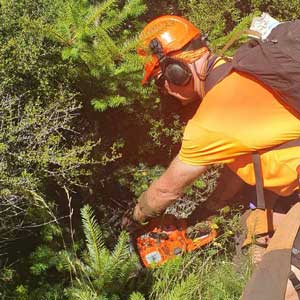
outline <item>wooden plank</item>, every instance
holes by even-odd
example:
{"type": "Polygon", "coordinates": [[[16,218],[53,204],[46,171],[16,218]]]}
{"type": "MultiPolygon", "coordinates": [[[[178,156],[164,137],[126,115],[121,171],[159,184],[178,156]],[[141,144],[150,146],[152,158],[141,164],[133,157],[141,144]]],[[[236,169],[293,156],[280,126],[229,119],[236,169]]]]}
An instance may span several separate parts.
{"type": "Polygon", "coordinates": [[[260,264],[254,272],[245,289],[242,298],[244,300],[284,300],[289,272],[290,271],[291,251],[297,233],[300,226],[300,203],[298,203],[292,207],[281,224],[277,229],[274,234],[260,264]]]}

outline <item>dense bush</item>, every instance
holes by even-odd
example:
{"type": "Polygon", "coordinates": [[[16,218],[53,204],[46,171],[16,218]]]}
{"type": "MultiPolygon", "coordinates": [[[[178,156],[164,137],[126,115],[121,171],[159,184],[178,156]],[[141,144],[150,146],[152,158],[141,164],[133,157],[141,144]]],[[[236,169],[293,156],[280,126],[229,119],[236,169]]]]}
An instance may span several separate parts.
{"type": "MultiPolygon", "coordinates": [[[[153,7],[153,1],[81,0],[1,0],[0,5],[0,216],[0,297],[4,299],[78,299],[80,293],[86,298],[99,297],[113,299],[198,299],[238,299],[246,276],[236,273],[228,257],[215,254],[233,247],[218,242],[206,252],[181,258],[143,276],[136,272],[133,258],[118,251],[111,252],[107,246],[101,245],[103,269],[93,269],[91,239],[87,243],[89,252],[78,258],[82,245],[78,208],[87,201],[94,206],[103,229],[103,241],[108,244],[118,240],[120,220],[124,211],[133,206],[136,198],[167,165],[179,149],[182,130],[188,117],[183,120],[183,111],[172,98],[161,97],[151,86],[141,87],[142,62],[135,54],[137,35],[146,22],[158,15],[169,13],[185,15],[205,32],[209,33],[212,50],[219,51],[235,32],[248,26],[253,16],[264,10],[282,21],[300,16],[299,1],[267,1],[255,0],[239,1],[173,0],[161,1],[159,6],[153,7]],[[112,278],[121,271],[131,277],[138,287],[126,289],[128,281],[119,278],[118,292],[111,285],[112,278]],[[131,264],[125,272],[117,263],[114,267],[116,252],[131,264]],[[111,271],[106,281],[99,277],[109,266],[111,271]]],[[[196,202],[203,202],[213,189],[219,172],[214,168],[189,188],[185,196],[170,210],[182,216],[189,215],[196,202]]],[[[122,234],[117,248],[125,246],[126,237],[122,234]]],[[[225,233],[231,237],[232,229],[226,228],[225,233]]],[[[85,237],[90,234],[85,226],[85,237]]]]}
{"type": "Polygon", "coordinates": [[[69,299],[95,299],[162,300],[218,299],[240,299],[240,295],[250,272],[250,266],[247,260],[241,263],[238,271],[230,261],[232,259],[231,254],[227,251],[233,243],[231,238],[238,229],[238,215],[230,220],[226,220],[226,210],[221,211],[216,220],[220,235],[207,249],[179,256],[156,268],[140,270],[136,255],[129,252],[129,239],[128,234],[123,232],[120,236],[116,245],[109,250],[105,243],[101,229],[90,207],[86,206],[82,210],[82,219],[86,241],[86,249],[81,258],[73,254],[65,252],[63,258],[65,267],[71,271],[77,278],[66,291],[69,299]]]}
{"type": "MultiPolygon", "coordinates": [[[[222,1],[212,0],[214,1],[204,0],[193,0],[189,1],[179,1],[179,6],[190,20],[205,32],[209,34],[209,38],[213,50],[216,51],[220,50],[232,36],[233,33],[249,27],[253,16],[261,14],[261,12],[267,12],[280,21],[284,21],[299,18],[300,14],[299,4],[297,0],[289,1],[279,1],[275,0],[265,1],[258,0],[236,1],[230,0],[222,1]]],[[[241,41],[245,41],[244,37],[241,41]]],[[[238,42],[235,46],[239,45],[238,42]]],[[[231,55],[233,52],[229,52],[231,55]]]]}

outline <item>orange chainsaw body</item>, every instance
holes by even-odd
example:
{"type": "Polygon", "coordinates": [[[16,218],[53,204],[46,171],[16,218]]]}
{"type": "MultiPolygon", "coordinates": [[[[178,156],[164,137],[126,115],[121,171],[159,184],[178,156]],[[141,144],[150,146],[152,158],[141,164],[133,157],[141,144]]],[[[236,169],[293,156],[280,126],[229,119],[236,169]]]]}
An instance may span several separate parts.
{"type": "Polygon", "coordinates": [[[162,215],[164,216],[152,220],[138,233],[135,239],[136,249],[144,266],[147,267],[151,267],[160,265],[171,258],[186,252],[190,252],[202,247],[212,241],[217,235],[216,231],[210,227],[211,223],[209,223],[209,231],[202,234],[200,233],[194,238],[189,238],[187,234],[187,222],[183,219],[178,219],[172,215],[162,215]]]}

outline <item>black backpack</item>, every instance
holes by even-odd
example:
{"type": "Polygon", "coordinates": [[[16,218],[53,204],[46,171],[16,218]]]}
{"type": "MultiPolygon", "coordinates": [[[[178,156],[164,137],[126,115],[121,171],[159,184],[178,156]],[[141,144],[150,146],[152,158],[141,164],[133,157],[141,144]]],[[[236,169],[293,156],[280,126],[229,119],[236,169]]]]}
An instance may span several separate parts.
{"type": "MultiPolygon", "coordinates": [[[[280,97],[278,98],[289,106],[294,114],[299,117],[300,111],[300,20],[296,20],[280,24],[272,30],[265,42],[260,39],[252,39],[237,50],[233,58],[229,60],[225,63],[213,69],[213,66],[218,57],[214,55],[208,62],[207,76],[205,80],[205,91],[206,93],[233,71],[237,71],[251,75],[280,97]]],[[[261,168],[260,151],[252,153],[256,183],[257,203],[258,208],[265,209],[263,176],[261,168]]],[[[265,150],[275,150],[292,147],[300,146],[300,140],[299,138],[265,150]]],[[[268,226],[270,229],[274,226],[268,220],[268,226]]],[[[300,196],[300,172],[299,174],[299,198],[300,196]]],[[[225,48],[229,48],[226,44],[225,48]]]]}
{"type": "MultiPolygon", "coordinates": [[[[209,90],[216,84],[222,80],[233,70],[246,73],[251,75],[256,79],[264,84],[279,96],[279,98],[297,113],[300,113],[300,19],[295,21],[285,22],[280,24],[272,30],[268,38],[264,41],[257,39],[251,39],[237,50],[233,58],[226,63],[208,72],[205,84],[205,92],[209,90]]],[[[215,56],[209,64],[212,66],[216,58],[215,56]]]]}

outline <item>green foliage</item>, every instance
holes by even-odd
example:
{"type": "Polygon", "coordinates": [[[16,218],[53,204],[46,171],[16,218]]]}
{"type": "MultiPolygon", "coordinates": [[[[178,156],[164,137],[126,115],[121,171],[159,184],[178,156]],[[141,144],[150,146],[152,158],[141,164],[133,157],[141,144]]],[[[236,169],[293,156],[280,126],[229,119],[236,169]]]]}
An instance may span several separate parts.
{"type": "Polygon", "coordinates": [[[0,89],[6,94],[24,96],[24,101],[34,100],[38,100],[44,103],[51,98],[55,98],[64,90],[65,97],[70,97],[69,92],[69,87],[71,80],[72,68],[72,64],[67,64],[60,59],[60,48],[45,38],[42,32],[37,25],[43,22],[50,22],[59,10],[58,8],[63,1],[37,0],[38,1],[22,0],[16,2],[1,0],[0,17],[1,21],[0,26],[0,89]]]}
{"type": "MultiPolygon", "coordinates": [[[[1,224],[0,229],[1,246],[13,243],[22,237],[21,246],[11,246],[12,259],[18,258],[17,264],[0,263],[0,298],[27,300],[96,299],[162,300],[219,299],[239,299],[244,284],[249,274],[248,266],[237,272],[231,262],[233,250],[232,238],[237,227],[238,213],[224,211],[215,219],[220,235],[211,246],[202,251],[181,257],[143,275],[137,272],[137,258],[128,251],[128,235],[122,232],[115,247],[107,247],[107,233],[101,230],[90,208],[85,207],[82,211],[87,250],[78,258],[80,237],[76,236],[77,242],[71,251],[61,245],[61,239],[67,232],[73,236],[74,229],[59,228],[60,217],[55,199],[63,212],[61,188],[67,187],[74,192],[73,196],[85,202],[100,199],[98,208],[108,218],[121,219],[110,208],[111,203],[119,202],[119,197],[125,197],[127,207],[135,203],[121,194],[126,188],[137,197],[154,180],[159,176],[178,148],[182,132],[182,124],[178,117],[163,109],[163,104],[151,87],[140,87],[142,63],[135,53],[136,35],[146,21],[161,13],[160,7],[151,8],[148,16],[142,15],[146,9],[142,0],[117,1],[59,0],[22,0],[16,1],[0,0],[0,89],[1,93],[0,118],[0,201],[1,224]],[[34,244],[24,251],[28,236],[34,236],[34,244]],[[117,192],[117,180],[124,188],[117,192]],[[94,138],[102,143],[88,141],[94,138]],[[92,171],[94,177],[87,180],[92,171]],[[95,111],[91,112],[89,102],[95,111]],[[92,151],[96,161],[91,159],[92,151]]],[[[262,11],[267,11],[280,20],[286,20],[300,16],[299,1],[258,0],[240,1],[179,0],[179,4],[185,16],[210,35],[211,47],[217,52],[237,32],[249,26],[252,17],[262,11]]],[[[217,170],[212,169],[192,185],[173,210],[177,212],[181,209],[186,216],[195,205],[205,199],[214,187],[217,170]]],[[[177,1],[170,0],[159,3],[170,12],[177,14],[177,1]]],[[[231,49],[236,48],[245,39],[241,38],[231,49]]]]}
{"type": "Polygon", "coordinates": [[[90,77],[94,92],[90,92],[91,102],[96,111],[104,111],[110,108],[114,108],[132,103],[131,95],[129,94],[138,86],[128,82],[131,80],[137,80],[136,72],[141,70],[142,65],[138,57],[129,52],[136,47],[137,39],[132,35],[135,25],[133,19],[142,14],[147,9],[141,0],[132,0],[125,2],[124,6],[117,1],[113,0],[105,0],[93,5],[89,1],[83,0],[78,1],[68,0],[63,4],[61,8],[55,24],[48,30],[50,34],[51,38],[61,43],[63,47],[62,54],[62,59],[74,62],[78,69],[78,74],[85,79],[90,77]]]}
{"type": "MultiPolygon", "coordinates": [[[[234,29],[229,32],[225,35],[215,40],[211,43],[212,47],[212,49],[218,50],[222,50],[225,44],[233,38],[236,38],[237,35],[244,30],[250,28],[250,27],[253,17],[254,17],[260,14],[258,13],[253,13],[241,19],[241,20],[234,28],[234,29]]],[[[244,43],[249,40],[248,35],[244,34],[237,39],[233,45],[229,48],[225,54],[228,56],[232,56],[237,48],[244,43]]]]}
{"type": "Polygon", "coordinates": [[[236,6],[236,1],[230,0],[223,1],[213,0],[192,0],[187,2],[185,1],[179,1],[181,8],[185,11],[189,18],[192,23],[193,23],[206,33],[209,33],[210,40],[214,41],[216,39],[221,37],[225,35],[228,30],[232,30],[235,25],[239,22],[241,17],[241,13],[236,6]]]}
{"type": "Polygon", "coordinates": [[[102,67],[120,59],[122,52],[111,37],[116,37],[123,28],[124,24],[129,18],[136,17],[145,11],[145,7],[140,0],[136,0],[128,1],[122,9],[116,0],[102,0],[100,4],[92,5],[87,0],[75,1],[66,1],[59,14],[58,21],[52,32],[56,37],[61,37],[61,41],[66,45],[62,55],[66,59],[70,57],[76,60],[81,59],[89,67],[95,66],[102,67]],[[90,48],[88,52],[84,54],[88,48],[90,48]]]}
{"type": "Polygon", "coordinates": [[[117,244],[112,251],[107,248],[100,228],[90,207],[86,205],[81,211],[87,249],[81,260],[66,253],[65,259],[75,277],[72,286],[66,290],[69,299],[95,299],[164,300],[219,299],[239,299],[243,288],[251,272],[249,261],[245,260],[238,271],[231,262],[232,252],[228,252],[228,243],[232,243],[231,237],[238,229],[237,225],[238,215],[230,220],[228,215],[231,211],[226,210],[222,211],[217,219],[219,235],[218,239],[207,248],[177,257],[156,268],[148,270],[142,273],[137,272],[137,258],[128,252],[128,235],[122,232],[117,244]],[[230,236],[225,232],[231,231],[230,236]]]}
{"type": "MultiPolygon", "coordinates": [[[[61,46],[45,37],[44,31],[40,29],[42,24],[54,22],[63,1],[57,0],[30,0],[10,1],[2,0],[0,7],[0,109],[0,212],[1,216],[0,233],[0,269],[5,268],[7,262],[18,261],[10,267],[14,275],[9,282],[0,281],[1,299],[62,299],[62,282],[59,276],[53,280],[52,274],[57,275],[52,258],[61,247],[61,232],[58,224],[62,217],[58,212],[55,200],[62,202],[61,191],[64,186],[71,189],[84,185],[90,172],[88,168],[95,162],[91,159],[91,152],[97,143],[90,141],[88,136],[82,136],[76,129],[81,106],[76,98],[78,93],[73,89],[74,79],[74,68],[71,62],[64,62],[61,58],[61,46]],[[51,246],[47,245],[37,246],[42,240],[46,243],[51,241],[51,246]],[[43,251],[52,257],[40,256],[43,251]],[[35,248],[35,252],[30,257],[29,253],[35,248]]],[[[98,162],[106,163],[100,157],[98,162]]]]}
{"type": "Polygon", "coordinates": [[[42,105],[40,101],[30,101],[25,104],[22,98],[1,95],[0,108],[0,121],[2,128],[0,135],[0,142],[2,149],[0,167],[0,197],[1,201],[0,212],[7,212],[1,223],[0,230],[0,235],[3,240],[11,238],[25,226],[46,222],[54,218],[48,214],[47,204],[51,206],[51,199],[43,199],[47,184],[51,181],[62,187],[67,186],[81,185],[83,177],[89,175],[87,165],[91,164],[90,153],[94,146],[93,142],[88,142],[84,145],[77,145],[76,136],[71,124],[76,114],[78,106],[74,99],[66,97],[63,93],[59,97],[47,105],[42,105]],[[74,137],[73,144],[65,142],[70,136],[74,137]]]}
{"type": "Polygon", "coordinates": [[[72,127],[72,122],[79,107],[75,100],[68,97],[61,90],[61,95],[46,106],[39,101],[24,103],[23,98],[6,96],[1,93],[1,112],[0,119],[3,131],[0,134],[0,142],[3,146],[2,151],[3,160],[1,166],[2,176],[2,180],[24,189],[33,190],[38,188],[40,183],[44,178],[48,179],[51,177],[62,185],[70,183],[79,184],[79,177],[88,173],[81,167],[85,165],[89,162],[88,156],[94,145],[90,142],[83,147],[75,144],[71,145],[66,145],[66,137],[72,136],[76,137],[76,133],[72,127]]]}
{"type": "Polygon", "coordinates": [[[240,299],[244,287],[250,275],[248,262],[244,262],[241,266],[241,270],[237,270],[227,257],[222,255],[217,257],[205,254],[194,253],[177,258],[166,263],[153,271],[154,280],[149,299],[152,300],[179,300],[202,299],[206,300],[215,299],[240,299]]]}
{"type": "Polygon", "coordinates": [[[1,126],[0,139],[0,150],[1,154],[0,169],[0,186],[1,212],[6,212],[0,227],[0,235],[2,239],[16,238],[15,234],[23,229],[21,227],[50,221],[44,205],[35,199],[33,192],[46,198],[45,203],[53,201],[45,192],[49,184],[67,186],[81,185],[85,176],[89,174],[87,167],[91,163],[90,154],[95,144],[89,141],[85,144],[86,139],[81,137],[75,128],[74,122],[78,115],[80,106],[71,87],[73,67],[71,63],[65,63],[60,59],[61,48],[56,44],[49,41],[37,25],[54,20],[62,1],[38,0],[40,1],[21,0],[16,3],[3,0],[0,7],[0,16],[1,20],[0,29],[0,122],[1,126]]]}
{"type": "Polygon", "coordinates": [[[30,268],[30,272],[35,276],[39,276],[46,272],[49,269],[57,265],[58,256],[56,252],[51,248],[45,244],[40,246],[31,254],[31,259],[33,263],[30,268]]]}
{"type": "Polygon", "coordinates": [[[144,296],[141,294],[137,292],[133,292],[130,297],[129,300],[145,300],[144,296]]]}
{"type": "Polygon", "coordinates": [[[252,9],[259,10],[262,12],[268,12],[268,13],[282,21],[286,21],[296,19],[300,17],[300,12],[299,1],[295,0],[286,0],[282,1],[276,0],[269,0],[265,1],[259,0],[252,0],[251,3],[252,9]]]}
{"type": "Polygon", "coordinates": [[[164,300],[195,299],[197,298],[197,293],[199,297],[200,295],[196,292],[199,288],[199,279],[196,272],[195,273],[191,272],[192,268],[185,268],[189,262],[191,264],[196,261],[190,256],[184,257],[178,257],[173,260],[169,261],[160,267],[156,269],[153,273],[154,278],[154,282],[153,286],[151,290],[150,299],[153,300],[159,299],[164,300]]]}
{"type": "Polygon", "coordinates": [[[129,166],[119,171],[119,183],[124,186],[129,186],[130,189],[133,194],[137,197],[148,188],[149,184],[156,179],[163,173],[164,169],[164,168],[160,166],[156,166],[152,168],[149,167],[144,164],[140,163],[137,167],[131,167],[129,166]]]}
{"type": "Polygon", "coordinates": [[[240,266],[241,270],[237,270],[237,266],[236,266],[231,262],[225,259],[218,259],[215,261],[211,261],[211,265],[205,270],[206,273],[204,274],[202,295],[203,299],[230,300],[237,300],[241,299],[241,295],[245,285],[250,275],[250,268],[247,262],[240,266]]]}
{"type": "Polygon", "coordinates": [[[135,291],[129,289],[129,284],[137,270],[137,257],[129,252],[129,237],[127,233],[122,232],[114,249],[111,251],[106,247],[103,239],[101,230],[92,211],[93,210],[87,204],[81,211],[84,232],[86,239],[87,252],[84,255],[82,260],[77,259],[68,261],[71,263],[71,268],[77,276],[76,281],[67,291],[69,299],[131,299],[143,299],[136,291],[133,295],[129,295],[135,291]]]}
{"type": "MultiPolygon", "coordinates": [[[[271,0],[267,1],[258,0],[236,1],[230,0],[222,1],[212,0],[214,1],[204,0],[194,0],[190,1],[179,1],[180,7],[186,14],[192,22],[204,31],[204,32],[209,34],[209,39],[211,43],[211,48],[215,51],[219,50],[238,32],[249,27],[253,17],[261,14],[261,12],[268,12],[274,17],[281,21],[285,21],[295,19],[300,17],[299,1],[296,0],[288,1],[271,0]]],[[[231,51],[226,54],[232,55],[236,47],[246,40],[246,37],[242,37],[231,51]]]]}
{"type": "Polygon", "coordinates": [[[181,141],[182,136],[183,132],[183,126],[179,119],[179,115],[173,115],[173,120],[169,123],[171,124],[165,124],[167,123],[164,119],[156,120],[152,119],[150,120],[151,128],[149,132],[149,134],[152,139],[154,144],[164,149],[166,149],[170,148],[170,144],[179,144],[181,141]]]}

